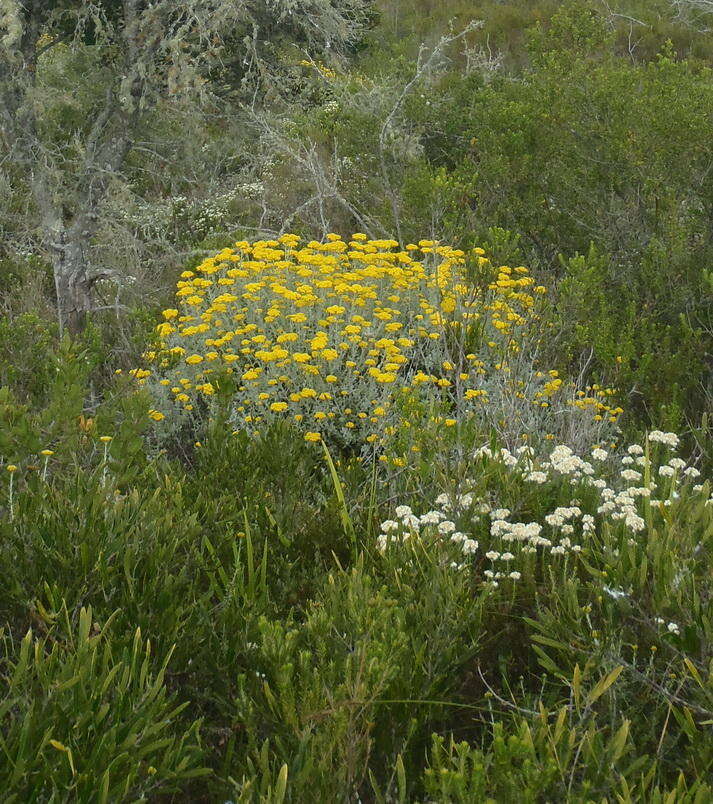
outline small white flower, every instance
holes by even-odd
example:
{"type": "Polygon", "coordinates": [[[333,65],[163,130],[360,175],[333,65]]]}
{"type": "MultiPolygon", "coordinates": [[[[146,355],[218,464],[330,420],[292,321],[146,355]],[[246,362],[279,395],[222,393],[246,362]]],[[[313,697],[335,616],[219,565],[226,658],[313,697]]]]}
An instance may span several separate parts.
{"type": "Polygon", "coordinates": [[[509,561],[514,559],[514,555],[510,552],[506,552],[501,555],[501,559],[505,561],[509,561]]]}
{"type": "Polygon", "coordinates": [[[518,571],[513,571],[509,573],[509,577],[514,580],[519,580],[521,577],[521,573],[518,571]]]}
{"type": "Polygon", "coordinates": [[[622,478],[628,482],[631,482],[640,480],[642,476],[638,471],[631,469],[625,469],[620,473],[622,478]]]}
{"type": "Polygon", "coordinates": [[[654,430],[648,434],[648,440],[652,442],[656,442],[664,444],[672,448],[676,448],[679,443],[679,437],[674,433],[670,432],[666,433],[656,430],[654,430]]]}
{"type": "Polygon", "coordinates": [[[659,468],[659,474],[664,477],[671,477],[674,475],[675,471],[673,467],[666,465],[664,465],[659,468]]]}
{"type": "Polygon", "coordinates": [[[398,530],[399,526],[398,522],[391,520],[387,520],[382,522],[380,528],[386,533],[396,530],[398,530]]]}
{"type": "Polygon", "coordinates": [[[667,626],[668,631],[677,635],[681,634],[680,633],[680,629],[679,627],[676,623],[672,622],[669,622],[667,626]]]}
{"type": "Polygon", "coordinates": [[[625,524],[628,529],[634,532],[639,532],[645,528],[645,523],[644,519],[633,513],[628,513],[625,518],[625,524]]]}
{"type": "Polygon", "coordinates": [[[600,448],[596,448],[592,450],[592,457],[594,460],[601,461],[605,460],[608,456],[608,453],[604,450],[600,448]]]}
{"type": "Polygon", "coordinates": [[[533,482],[539,484],[543,484],[547,481],[548,477],[546,473],[541,471],[533,471],[525,476],[525,481],[533,482]]]}
{"type": "Polygon", "coordinates": [[[476,552],[479,545],[478,541],[470,539],[463,540],[462,550],[464,554],[472,554],[476,552]]]}
{"type": "Polygon", "coordinates": [[[412,510],[409,506],[405,505],[400,505],[395,509],[395,513],[398,518],[403,519],[411,515],[412,514],[412,510]]]}
{"type": "Polygon", "coordinates": [[[500,553],[496,551],[490,551],[486,552],[485,557],[491,561],[494,561],[500,558],[500,553]]]}
{"type": "Polygon", "coordinates": [[[700,477],[700,471],[694,467],[689,467],[685,469],[683,474],[687,477],[694,479],[700,477]]]}
{"type": "Polygon", "coordinates": [[[439,523],[438,528],[438,532],[443,535],[454,532],[456,528],[455,524],[448,520],[446,520],[439,523]]]}

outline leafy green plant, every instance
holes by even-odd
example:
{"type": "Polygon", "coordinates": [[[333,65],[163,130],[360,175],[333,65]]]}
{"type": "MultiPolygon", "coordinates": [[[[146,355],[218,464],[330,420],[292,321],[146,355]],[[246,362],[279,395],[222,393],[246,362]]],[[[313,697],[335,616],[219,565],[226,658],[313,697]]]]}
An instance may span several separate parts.
{"type": "Polygon", "coordinates": [[[17,646],[6,636],[2,660],[3,692],[0,701],[0,747],[3,757],[0,773],[5,799],[9,802],[46,800],[87,802],[125,800],[176,790],[182,783],[208,772],[202,766],[197,724],[176,728],[185,705],[177,705],[163,683],[170,654],[155,670],[149,643],[137,628],[132,644],[119,651],[111,642],[112,617],[99,626],[93,619],[91,608],[80,610],[76,627],[71,625],[67,608],[63,604],[58,624],[39,637],[30,630],[17,646]]]}

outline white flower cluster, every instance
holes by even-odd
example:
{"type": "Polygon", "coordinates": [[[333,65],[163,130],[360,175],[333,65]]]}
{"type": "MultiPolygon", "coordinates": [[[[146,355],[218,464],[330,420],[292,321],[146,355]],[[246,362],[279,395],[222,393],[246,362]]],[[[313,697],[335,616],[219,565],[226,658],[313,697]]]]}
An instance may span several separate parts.
{"type": "MultiPolygon", "coordinates": [[[[511,564],[521,560],[524,570],[529,554],[560,556],[579,553],[586,548],[588,539],[602,522],[621,523],[630,534],[629,539],[645,530],[647,518],[679,497],[684,484],[693,494],[705,493],[709,487],[702,484],[688,487],[689,481],[700,476],[700,472],[678,457],[670,458],[658,468],[659,474],[673,479],[661,490],[652,478],[657,461],[640,445],[632,443],[621,457],[621,464],[627,467],[637,465],[645,474],[632,467],[617,471],[602,462],[611,456],[599,446],[592,451],[592,458],[600,462],[597,470],[565,445],[558,445],[540,462],[530,447],[522,447],[514,452],[484,446],[475,451],[475,457],[497,462],[505,466],[513,478],[540,485],[551,484],[561,500],[563,487],[579,486],[583,501],[571,500],[569,505],[557,507],[542,517],[542,521],[515,521],[510,508],[492,506],[490,501],[495,490],[479,488],[476,481],[467,478],[460,484],[458,492],[438,495],[435,501],[437,507],[418,516],[408,505],[395,508],[395,518],[383,521],[377,543],[382,553],[391,545],[401,545],[414,538],[446,547],[450,561],[453,550],[461,556],[450,564],[458,568],[473,566],[485,582],[497,585],[500,579],[520,580],[522,572],[511,564]],[[664,499],[655,501],[651,494],[657,491],[664,499]],[[475,557],[467,564],[463,556],[475,557]]],[[[652,440],[671,448],[678,440],[674,433],[661,433],[652,440]]],[[[511,502],[513,509],[521,508],[522,502],[516,498],[511,502]]],[[[513,484],[516,497],[518,485],[513,484]]]]}
{"type": "Polygon", "coordinates": [[[662,617],[657,617],[655,621],[657,625],[661,626],[666,625],[666,629],[671,634],[680,635],[680,628],[678,624],[674,622],[669,622],[666,624],[666,621],[662,617]]]}
{"type": "MultiPolygon", "coordinates": [[[[381,523],[381,533],[377,539],[378,550],[384,552],[390,543],[402,543],[414,536],[436,540],[447,540],[452,544],[457,546],[458,551],[464,555],[472,555],[479,547],[478,542],[457,529],[455,524],[443,510],[433,509],[417,517],[408,505],[400,505],[395,510],[396,520],[386,520],[381,523]]],[[[472,495],[464,494],[455,501],[457,509],[470,506],[472,502],[472,495]]],[[[440,495],[438,499],[442,508],[446,510],[452,509],[447,495],[440,495]]]]}
{"type": "Polygon", "coordinates": [[[654,430],[648,433],[648,442],[661,443],[674,449],[678,447],[679,443],[679,438],[674,432],[663,432],[658,430],[654,430]]]}

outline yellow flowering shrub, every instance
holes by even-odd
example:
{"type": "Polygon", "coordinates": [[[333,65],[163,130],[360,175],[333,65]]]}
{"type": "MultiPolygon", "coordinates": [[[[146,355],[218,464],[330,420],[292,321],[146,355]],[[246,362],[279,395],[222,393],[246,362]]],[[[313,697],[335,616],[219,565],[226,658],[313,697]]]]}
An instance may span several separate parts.
{"type": "MultiPolygon", "coordinates": [[[[346,241],[335,234],[302,245],[297,235],[287,234],[275,240],[241,241],[181,274],[176,293],[176,307],[163,311],[156,348],[145,355],[149,366],[132,372],[140,384],[150,381],[157,394],[151,418],[198,415],[213,403],[214,394],[226,387],[231,397],[230,420],[234,429],[256,433],[275,418],[287,418],[303,428],[307,440],[333,439],[349,444],[378,442],[398,425],[398,392],[434,399],[447,406],[454,422],[480,415],[489,404],[491,377],[498,373],[507,378],[514,358],[520,353],[522,334],[536,317],[536,298],[546,290],[536,286],[525,267],[492,266],[480,248],[467,253],[427,239],[401,248],[394,240],[371,240],[359,232],[346,241]]],[[[566,390],[555,371],[528,378],[527,404],[541,409],[566,390]]],[[[617,413],[598,394],[575,398],[578,407],[615,419],[617,413]]],[[[512,380],[512,393],[521,393],[512,380]]]]}

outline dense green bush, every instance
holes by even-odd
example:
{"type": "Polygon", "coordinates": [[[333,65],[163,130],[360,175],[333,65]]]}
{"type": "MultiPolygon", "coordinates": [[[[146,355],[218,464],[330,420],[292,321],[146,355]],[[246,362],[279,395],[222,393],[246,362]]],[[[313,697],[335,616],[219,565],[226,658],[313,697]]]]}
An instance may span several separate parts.
{"type": "Polygon", "coordinates": [[[92,608],[81,609],[75,634],[65,603],[61,609],[46,615],[40,629],[46,634],[38,639],[30,630],[17,646],[6,638],[2,659],[3,692],[0,701],[3,759],[0,774],[6,801],[64,800],[97,801],[134,800],[180,788],[187,780],[209,772],[199,766],[200,748],[196,726],[175,729],[186,703],[177,705],[165,687],[166,660],[160,666],[152,659],[150,644],[137,628],[132,644],[124,647],[111,641],[111,616],[101,626],[92,619],[92,608]]]}

